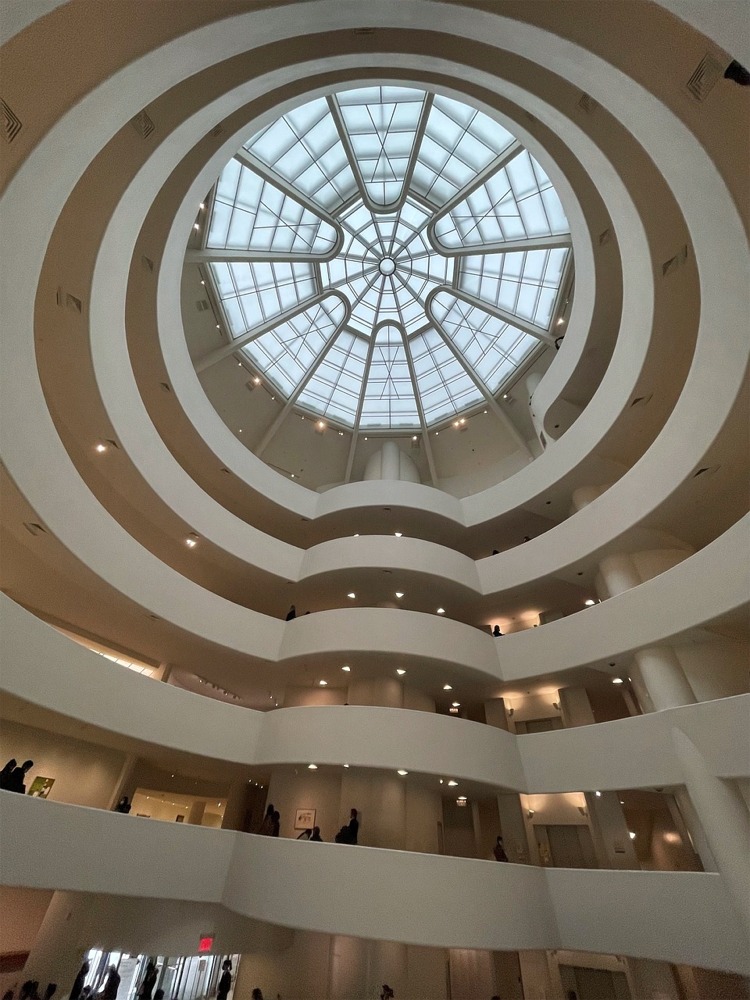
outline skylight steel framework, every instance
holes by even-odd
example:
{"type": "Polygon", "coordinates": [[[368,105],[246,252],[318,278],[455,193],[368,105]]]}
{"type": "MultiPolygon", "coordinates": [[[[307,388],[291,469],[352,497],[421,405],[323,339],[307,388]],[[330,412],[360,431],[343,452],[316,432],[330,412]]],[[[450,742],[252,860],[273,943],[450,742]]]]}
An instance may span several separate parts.
{"type": "Polygon", "coordinates": [[[551,345],[562,292],[572,266],[571,237],[562,204],[544,169],[509,131],[481,111],[441,95],[393,85],[352,89],[307,102],[252,136],[224,169],[212,195],[209,221],[202,249],[189,251],[187,259],[201,263],[219,307],[228,343],[198,362],[199,371],[236,352],[286,403],[261,445],[262,452],[292,406],[338,427],[358,433],[429,432],[482,406],[507,422],[499,400],[508,385],[544,345],[551,345]]]}

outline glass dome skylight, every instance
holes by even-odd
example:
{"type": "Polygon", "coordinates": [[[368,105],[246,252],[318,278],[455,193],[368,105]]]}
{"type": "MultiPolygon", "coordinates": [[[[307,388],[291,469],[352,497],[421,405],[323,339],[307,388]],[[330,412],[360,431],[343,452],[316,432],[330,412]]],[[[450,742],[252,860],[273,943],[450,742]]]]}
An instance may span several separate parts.
{"type": "Polygon", "coordinates": [[[492,406],[517,371],[544,344],[550,344],[562,284],[571,262],[569,227],[559,199],[542,167],[506,128],[476,109],[442,96],[396,85],[358,88],[308,102],[252,136],[225,167],[213,193],[205,247],[192,257],[205,265],[234,347],[289,405],[346,427],[376,430],[425,430],[483,404],[492,406]]]}

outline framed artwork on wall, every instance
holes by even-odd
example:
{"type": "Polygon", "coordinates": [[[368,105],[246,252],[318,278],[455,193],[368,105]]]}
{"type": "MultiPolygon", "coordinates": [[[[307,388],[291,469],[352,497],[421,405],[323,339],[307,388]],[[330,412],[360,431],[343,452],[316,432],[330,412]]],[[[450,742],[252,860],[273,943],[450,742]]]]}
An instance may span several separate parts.
{"type": "Polygon", "coordinates": [[[47,798],[51,789],[55,782],[54,778],[38,776],[34,778],[27,794],[34,797],[47,798]]]}
{"type": "Polygon", "coordinates": [[[315,825],[316,810],[308,808],[296,809],[294,828],[296,830],[312,829],[315,825]]]}

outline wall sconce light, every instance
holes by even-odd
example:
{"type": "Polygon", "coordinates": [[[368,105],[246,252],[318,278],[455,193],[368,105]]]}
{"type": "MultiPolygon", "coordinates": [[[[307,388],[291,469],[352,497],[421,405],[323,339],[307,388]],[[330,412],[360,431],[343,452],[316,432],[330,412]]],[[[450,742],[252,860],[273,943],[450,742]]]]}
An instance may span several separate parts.
{"type": "Polygon", "coordinates": [[[530,820],[535,814],[535,810],[533,809],[527,809],[527,816],[530,820]]]}
{"type": "Polygon", "coordinates": [[[555,710],[560,711],[560,706],[559,702],[553,702],[552,704],[555,710]]]}
{"type": "Polygon", "coordinates": [[[514,707],[513,709],[512,707],[508,709],[508,716],[512,717],[514,714],[514,707]]]}
{"type": "Polygon", "coordinates": [[[580,807],[577,807],[579,812],[583,817],[587,817],[588,813],[586,807],[582,806],[578,806],[580,807]]]}

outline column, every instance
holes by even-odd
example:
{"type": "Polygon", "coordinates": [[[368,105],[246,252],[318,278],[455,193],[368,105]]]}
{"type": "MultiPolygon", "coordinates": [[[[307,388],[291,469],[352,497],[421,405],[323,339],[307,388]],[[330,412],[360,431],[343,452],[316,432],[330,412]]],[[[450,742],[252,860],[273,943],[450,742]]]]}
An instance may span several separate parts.
{"type": "Polygon", "coordinates": [[[80,893],[57,891],[52,898],[22,973],[18,973],[19,980],[31,979],[38,980],[42,991],[48,982],[57,982],[60,996],[68,994],[82,963],[85,952],[90,945],[90,935],[86,933],[93,897],[80,893]]]}
{"type": "Polygon", "coordinates": [[[238,779],[230,784],[222,822],[222,829],[243,830],[248,803],[248,795],[249,787],[246,779],[238,779]]]}
{"type": "Polygon", "coordinates": [[[187,823],[193,825],[201,825],[205,810],[206,802],[203,800],[197,800],[191,803],[187,819],[187,823]]]}
{"type": "Polygon", "coordinates": [[[498,793],[497,798],[500,824],[505,850],[510,862],[522,864],[531,864],[528,838],[519,797],[517,793],[498,793]]]}
{"type": "Polygon", "coordinates": [[[561,689],[558,693],[562,722],[565,728],[573,728],[593,724],[595,720],[587,692],[585,688],[570,687],[561,689]]]}
{"type": "Polygon", "coordinates": [[[711,773],[703,756],[688,737],[677,727],[672,728],[672,738],[684,775],[686,788],[698,815],[709,846],[729,894],[750,938],[750,834],[750,818],[740,795],[731,783],[717,777],[711,773]]]}
{"type": "Polygon", "coordinates": [[[611,791],[602,791],[600,796],[588,791],[585,796],[590,819],[591,830],[598,861],[602,868],[613,869],[640,870],[641,866],[638,860],[627,826],[617,792],[611,791]]]}
{"type": "Polygon", "coordinates": [[[502,698],[494,698],[484,702],[485,715],[486,723],[491,726],[509,731],[509,726],[504,699],[502,698]]]}

